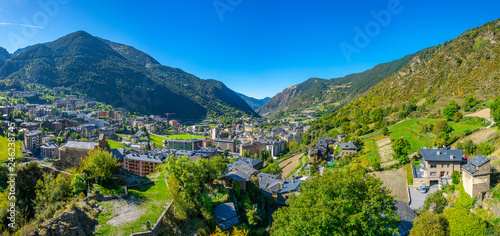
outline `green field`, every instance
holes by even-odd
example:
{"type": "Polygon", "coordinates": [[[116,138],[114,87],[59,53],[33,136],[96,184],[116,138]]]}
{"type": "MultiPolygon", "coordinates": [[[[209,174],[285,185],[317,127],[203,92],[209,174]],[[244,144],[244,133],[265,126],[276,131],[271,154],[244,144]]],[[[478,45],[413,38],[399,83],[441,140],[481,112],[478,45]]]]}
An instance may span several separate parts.
{"type": "Polygon", "coordinates": [[[185,139],[183,140],[190,139],[202,139],[208,137],[208,136],[193,135],[187,134],[178,134],[174,135],[167,135],[168,138],[175,139],[185,139]]]}
{"type": "Polygon", "coordinates": [[[112,150],[113,149],[124,147],[127,148],[127,147],[121,144],[120,143],[120,142],[114,140],[110,140],[108,139],[106,140],[112,150]]]}
{"type": "Polygon", "coordinates": [[[154,224],[159,216],[163,212],[165,205],[169,202],[169,198],[166,194],[167,188],[165,181],[162,179],[151,184],[132,189],[129,189],[129,196],[126,202],[114,200],[103,202],[98,203],[106,209],[98,215],[98,221],[100,226],[97,230],[96,233],[100,235],[128,235],[134,232],[146,231],[145,222],[148,220],[154,224]],[[132,221],[115,226],[108,224],[108,221],[114,218],[119,210],[124,207],[128,206],[137,206],[132,208],[133,211],[140,215],[138,218],[132,221]]]}
{"type": "MultiPolygon", "coordinates": [[[[0,137],[0,162],[6,162],[9,156],[8,153],[8,142],[9,144],[7,137],[1,136],[0,137]]],[[[22,156],[22,154],[21,150],[22,144],[20,141],[16,141],[16,158],[18,158],[22,156]]]]}
{"type": "MultiPolygon", "coordinates": [[[[434,124],[443,119],[411,119],[389,127],[390,135],[392,139],[403,137],[408,140],[411,146],[410,153],[416,152],[419,148],[432,146],[432,142],[435,138],[435,135],[430,133],[426,134],[419,133],[420,128],[424,124],[434,124]]],[[[487,125],[483,123],[476,119],[470,119],[458,123],[452,122],[448,122],[454,130],[452,134],[459,135],[464,131],[468,129],[471,131],[485,126],[487,125]]]]}
{"type": "Polygon", "coordinates": [[[151,135],[148,137],[150,137],[150,141],[154,143],[155,143],[155,147],[157,148],[161,148],[163,145],[163,140],[167,140],[169,139],[161,136],[151,135]]]}

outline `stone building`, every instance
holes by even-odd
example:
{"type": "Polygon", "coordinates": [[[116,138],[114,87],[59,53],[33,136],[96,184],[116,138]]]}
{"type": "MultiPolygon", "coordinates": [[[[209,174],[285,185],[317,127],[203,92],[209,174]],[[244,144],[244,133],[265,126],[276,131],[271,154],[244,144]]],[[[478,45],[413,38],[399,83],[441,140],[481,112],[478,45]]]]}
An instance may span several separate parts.
{"type": "Polygon", "coordinates": [[[460,171],[461,165],[463,158],[463,150],[449,149],[444,148],[440,149],[427,149],[423,148],[425,149],[420,149],[423,161],[420,161],[420,167],[414,167],[413,170],[414,181],[414,185],[417,186],[426,185],[424,186],[438,185],[441,187],[446,185],[451,184],[451,176],[454,171],[460,171]]]}
{"type": "Polygon", "coordinates": [[[462,179],[463,177],[463,184],[465,191],[472,197],[478,196],[479,200],[483,200],[486,194],[490,188],[490,175],[491,171],[490,166],[490,159],[482,155],[478,155],[468,160],[468,163],[462,166],[463,172],[462,179]]]}
{"type": "Polygon", "coordinates": [[[87,156],[90,151],[99,148],[106,149],[106,140],[105,135],[101,134],[99,138],[98,142],[94,141],[69,141],[63,146],[59,148],[59,159],[54,161],[54,166],[61,168],[67,168],[79,166],[82,159],[87,156]]]}

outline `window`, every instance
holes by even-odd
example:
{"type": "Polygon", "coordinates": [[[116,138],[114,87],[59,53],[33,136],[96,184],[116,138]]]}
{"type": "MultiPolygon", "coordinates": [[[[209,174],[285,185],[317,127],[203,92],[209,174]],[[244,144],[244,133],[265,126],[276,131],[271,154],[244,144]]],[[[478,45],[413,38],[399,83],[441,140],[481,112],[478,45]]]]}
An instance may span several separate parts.
{"type": "Polygon", "coordinates": [[[443,164],[442,163],[441,168],[444,168],[446,166],[443,164]]]}
{"type": "Polygon", "coordinates": [[[430,168],[436,168],[436,165],[432,165],[431,163],[430,168]]]}
{"type": "Polygon", "coordinates": [[[435,172],[430,172],[430,176],[437,176],[437,173],[435,172]]]}

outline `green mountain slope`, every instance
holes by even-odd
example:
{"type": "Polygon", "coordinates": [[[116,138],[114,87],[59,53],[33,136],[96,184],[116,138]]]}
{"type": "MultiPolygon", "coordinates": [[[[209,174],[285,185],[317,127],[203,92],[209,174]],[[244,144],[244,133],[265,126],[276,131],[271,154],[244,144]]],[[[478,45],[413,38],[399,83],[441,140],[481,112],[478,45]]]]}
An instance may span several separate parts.
{"type": "Polygon", "coordinates": [[[315,106],[322,106],[345,100],[349,100],[366,91],[379,82],[395,73],[409,62],[416,54],[415,53],[394,61],[380,64],[364,72],[348,75],[344,77],[329,79],[311,78],[300,84],[287,88],[272,98],[271,100],[258,110],[259,114],[264,115],[271,115],[282,111],[298,109],[302,109],[315,106]]]}
{"type": "Polygon", "coordinates": [[[266,103],[271,99],[270,97],[266,97],[262,99],[255,99],[257,98],[247,96],[243,94],[239,93],[236,92],[236,94],[242,98],[252,109],[256,110],[263,106],[266,103]]]}
{"type": "Polygon", "coordinates": [[[7,50],[1,47],[0,48],[0,67],[4,65],[7,59],[8,60],[10,57],[10,55],[7,50]]]}
{"type": "Polygon", "coordinates": [[[223,84],[213,80],[203,80],[181,70],[161,65],[150,56],[132,47],[102,40],[80,30],[49,43],[35,45],[9,60],[0,69],[0,80],[13,81],[27,81],[41,84],[51,87],[64,86],[112,105],[147,114],[163,114],[167,112],[176,113],[175,118],[199,119],[208,116],[224,116],[257,115],[254,111],[240,98],[223,84]]]}
{"type": "MultiPolygon", "coordinates": [[[[443,44],[422,50],[406,65],[396,73],[371,88],[363,94],[345,105],[341,109],[322,117],[313,124],[310,131],[311,137],[316,138],[327,136],[339,131],[347,132],[360,136],[377,130],[407,118],[417,118],[444,119],[443,111],[451,102],[455,102],[459,114],[471,112],[476,109],[485,108],[487,104],[500,94],[500,20],[496,20],[479,27],[467,31],[456,38],[443,44]]],[[[447,138],[444,144],[448,145],[454,141],[447,138]]]]}

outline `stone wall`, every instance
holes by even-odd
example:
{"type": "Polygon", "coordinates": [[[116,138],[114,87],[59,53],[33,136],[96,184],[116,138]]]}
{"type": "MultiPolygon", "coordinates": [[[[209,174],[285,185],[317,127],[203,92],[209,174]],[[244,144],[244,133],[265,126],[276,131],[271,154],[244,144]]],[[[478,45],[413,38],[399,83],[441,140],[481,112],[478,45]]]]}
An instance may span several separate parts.
{"type": "Polygon", "coordinates": [[[151,228],[151,230],[140,232],[130,234],[130,236],[155,236],[159,235],[159,233],[163,219],[168,212],[172,209],[173,201],[171,201],[166,207],[166,209],[161,213],[159,217],[151,228]]]}

